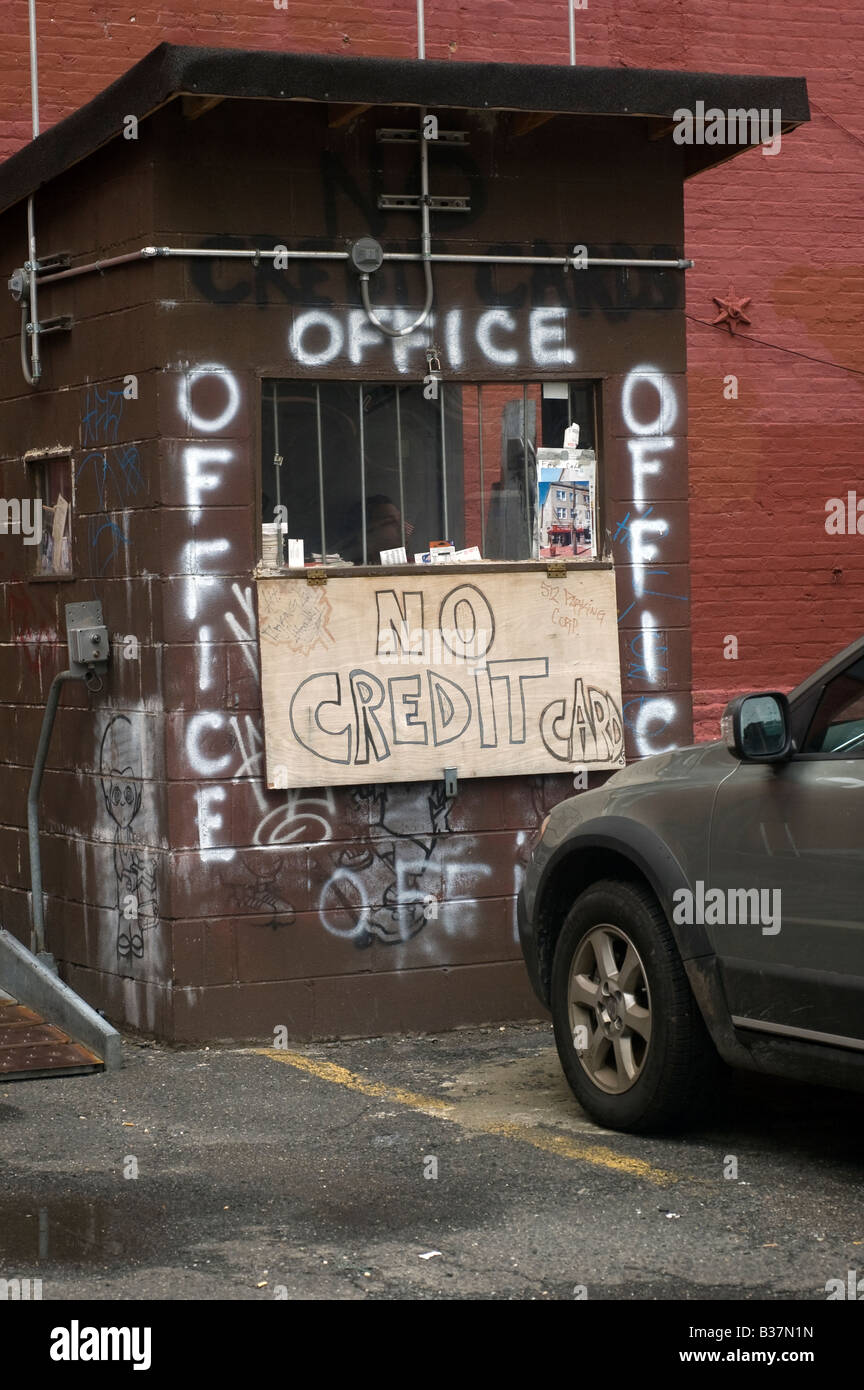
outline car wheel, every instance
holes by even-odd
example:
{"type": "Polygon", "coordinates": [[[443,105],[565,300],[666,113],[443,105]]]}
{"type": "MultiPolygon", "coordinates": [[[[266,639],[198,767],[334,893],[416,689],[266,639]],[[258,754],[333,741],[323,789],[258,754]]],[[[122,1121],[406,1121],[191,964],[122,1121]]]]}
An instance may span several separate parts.
{"type": "Polygon", "coordinates": [[[551,1002],[557,1050],[568,1081],[581,1106],[602,1126],[636,1132],[659,1131],[675,1126],[693,1107],[719,1062],[693,996],[667,920],[650,890],[629,882],[609,880],[596,883],[581,894],[566,918],[557,943],[553,964],[551,1002]]]}

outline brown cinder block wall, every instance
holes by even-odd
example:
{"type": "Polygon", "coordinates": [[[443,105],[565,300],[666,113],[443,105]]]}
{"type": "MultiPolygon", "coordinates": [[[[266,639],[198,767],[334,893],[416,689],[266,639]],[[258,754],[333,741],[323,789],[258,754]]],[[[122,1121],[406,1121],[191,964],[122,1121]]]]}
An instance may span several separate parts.
{"type": "MultiPolygon", "coordinates": [[[[25,386],[18,363],[18,310],[0,295],[0,464],[4,496],[27,496],[27,452],[60,448],[72,451],[74,579],[32,581],[20,537],[2,538],[0,748],[6,792],[0,812],[0,917],[19,937],[29,940],[26,787],[49,683],[66,662],[64,604],[99,597],[113,641],[111,670],[100,693],[66,687],[43,788],[42,815],[48,942],[66,979],[118,1023],[168,1040],[263,1039],[283,1024],[294,1037],[365,1034],[537,1015],[515,939],[515,896],[539,820],[573,785],[565,776],[465,780],[450,800],[439,783],[266,791],[253,571],[258,559],[261,379],[395,381],[402,370],[391,343],[360,341],[358,285],[344,265],[301,263],[284,272],[240,261],[153,260],[44,287],[40,314],[73,314],[72,332],[44,340],[45,380],[36,392],[25,386]],[[129,928],[123,905],[130,893],[139,900],[140,950],[117,950],[129,928]],[[340,867],[362,884],[362,902],[339,893],[340,867]],[[437,916],[424,916],[417,899],[436,900],[437,916]]],[[[617,569],[624,705],[629,757],[687,742],[691,733],[683,276],[679,273],[527,271],[523,268],[443,266],[435,273],[438,315],[459,309],[458,345],[446,373],[452,381],[517,383],[583,377],[600,382],[603,512],[617,569]],[[633,440],[667,439],[659,470],[634,470],[633,440]],[[650,526],[634,533],[634,503],[651,502],[650,526]]],[[[416,172],[374,142],[377,126],[416,124],[416,112],[371,109],[345,125],[331,126],[326,104],[225,102],[193,121],[176,100],[141,125],[137,142],[113,141],[39,192],[39,244],[83,262],[148,246],[331,246],[371,233],[406,251],[417,245],[417,214],[377,212],[377,192],[409,187],[416,172]]],[[[458,113],[448,123],[470,131],[469,153],[434,152],[441,191],[470,194],[471,216],[434,230],[439,249],[558,253],[576,221],[584,241],[613,255],[683,255],[682,171],[677,150],[626,121],[564,117],[517,136],[511,114],[458,113]]],[[[0,217],[0,266],[5,277],[26,255],[23,205],[0,217]]],[[[380,303],[413,305],[421,295],[419,271],[409,266],[375,280],[380,303]]],[[[411,379],[426,369],[422,351],[406,360],[411,379]]]]}

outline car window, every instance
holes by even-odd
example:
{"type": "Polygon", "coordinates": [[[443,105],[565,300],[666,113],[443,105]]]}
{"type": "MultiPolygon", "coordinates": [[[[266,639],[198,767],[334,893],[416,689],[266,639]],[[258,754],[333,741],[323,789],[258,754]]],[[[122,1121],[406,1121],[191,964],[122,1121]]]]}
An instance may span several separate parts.
{"type": "Polygon", "coordinates": [[[864,758],[864,658],[861,658],[827,684],[820,698],[801,750],[805,753],[820,753],[864,758]]]}

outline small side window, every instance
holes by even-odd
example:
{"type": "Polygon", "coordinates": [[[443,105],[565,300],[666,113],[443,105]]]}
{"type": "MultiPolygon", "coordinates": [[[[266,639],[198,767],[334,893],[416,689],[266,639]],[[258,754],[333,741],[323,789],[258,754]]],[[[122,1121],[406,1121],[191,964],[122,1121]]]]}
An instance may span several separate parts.
{"type": "Polygon", "coordinates": [[[34,544],[35,559],[31,572],[42,576],[70,576],[72,571],[71,536],[72,484],[71,455],[67,452],[27,458],[26,462],[31,484],[33,523],[39,534],[38,547],[34,544]]]}
{"type": "Polygon", "coordinates": [[[803,753],[853,757],[864,757],[864,658],[859,658],[856,662],[830,681],[823,692],[816,709],[801,750],[803,753]]]}

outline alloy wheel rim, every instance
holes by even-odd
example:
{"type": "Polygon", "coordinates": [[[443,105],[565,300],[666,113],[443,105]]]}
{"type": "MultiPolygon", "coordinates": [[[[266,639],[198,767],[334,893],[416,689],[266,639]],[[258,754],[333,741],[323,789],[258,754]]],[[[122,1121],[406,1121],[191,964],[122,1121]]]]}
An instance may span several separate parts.
{"type": "Polygon", "coordinates": [[[626,933],[612,924],[597,924],[580,942],[572,960],[568,984],[568,1013],[571,1037],[578,1060],[594,1085],[608,1094],[622,1094],[631,1089],[641,1075],[649,1049],[652,1027],[651,995],[644,966],[638,951],[626,933]]]}

